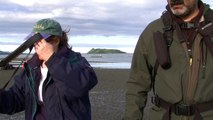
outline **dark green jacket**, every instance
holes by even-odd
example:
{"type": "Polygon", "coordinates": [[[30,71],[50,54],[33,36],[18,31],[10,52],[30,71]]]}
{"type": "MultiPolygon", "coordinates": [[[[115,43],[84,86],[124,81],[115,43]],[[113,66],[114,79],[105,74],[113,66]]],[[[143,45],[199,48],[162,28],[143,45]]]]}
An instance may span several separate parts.
{"type": "MultiPolygon", "coordinates": [[[[213,57],[209,51],[207,51],[206,64],[206,69],[204,70],[201,63],[200,63],[199,67],[197,83],[190,83],[189,80],[190,74],[192,70],[189,61],[188,56],[183,47],[178,39],[176,30],[174,30],[173,35],[174,39],[169,49],[170,51],[170,55],[172,66],[168,69],[164,69],[160,66],[158,67],[155,82],[155,91],[158,96],[167,101],[171,103],[184,102],[182,103],[194,104],[201,103],[213,100],[213,57]],[[187,93],[192,85],[195,84],[195,90],[191,93],[192,97],[192,100],[187,101],[187,93]]],[[[143,32],[140,37],[136,46],[133,57],[130,75],[130,77],[127,82],[126,103],[125,116],[125,120],[142,120],[143,116],[143,111],[146,104],[147,98],[147,94],[151,89],[151,79],[150,69],[152,73],[156,60],[156,54],[154,45],[153,34],[154,32],[159,31],[163,32],[162,29],[164,25],[161,19],[157,19],[148,25],[143,32]]],[[[165,112],[165,109],[154,106],[149,110],[149,114],[150,120],[160,120],[165,112]]],[[[202,117],[206,120],[213,120],[213,110],[211,111],[201,113],[202,117]]],[[[183,116],[178,116],[172,113],[171,116],[171,120],[181,120],[183,116]]],[[[195,47],[195,43],[194,41],[192,53],[196,50],[201,49],[200,47],[195,47]]],[[[205,11],[210,8],[207,6],[205,6],[205,11]]],[[[207,45],[203,44],[205,48],[207,45]]],[[[201,39],[201,45],[203,42],[201,39]]]]}

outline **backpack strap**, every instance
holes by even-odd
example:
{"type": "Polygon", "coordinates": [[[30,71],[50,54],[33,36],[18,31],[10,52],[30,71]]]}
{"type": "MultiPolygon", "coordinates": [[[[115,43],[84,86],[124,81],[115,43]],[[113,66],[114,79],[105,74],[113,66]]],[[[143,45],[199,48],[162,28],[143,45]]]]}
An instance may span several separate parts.
{"type": "Polygon", "coordinates": [[[173,23],[170,13],[167,11],[162,14],[161,18],[165,27],[163,29],[163,33],[159,31],[154,32],[153,37],[154,35],[154,41],[157,58],[157,62],[158,61],[162,68],[166,69],[170,68],[171,64],[169,52],[169,48],[171,45],[173,41],[173,29],[174,31],[173,23]]]}
{"type": "Polygon", "coordinates": [[[173,29],[174,31],[173,21],[169,12],[167,11],[166,11],[162,14],[161,18],[165,27],[163,29],[163,33],[162,33],[159,31],[154,32],[153,36],[154,40],[155,48],[157,57],[153,70],[152,76],[151,76],[153,92],[155,93],[154,85],[155,81],[155,78],[157,74],[157,70],[159,66],[159,64],[162,68],[167,69],[171,67],[171,63],[169,51],[169,47],[170,47],[173,41],[173,29]]]}
{"type": "Polygon", "coordinates": [[[164,34],[164,36],[167,42],[168,47],[170,47],[171,43],[172,45],[173,37],[173,32],[174,28],[173,21],[171,15],[171,13],[167,11],[166,12],[165,11],[161,17],[162,20],[165,27],[163,28],[164,34]]]}

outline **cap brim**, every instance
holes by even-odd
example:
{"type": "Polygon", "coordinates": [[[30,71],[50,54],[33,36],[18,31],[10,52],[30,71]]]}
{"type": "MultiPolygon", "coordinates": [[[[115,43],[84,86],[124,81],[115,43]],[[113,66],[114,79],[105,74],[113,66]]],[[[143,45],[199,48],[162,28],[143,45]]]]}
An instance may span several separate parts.
{"type": "MultiPolygon", "coordinates": [[[[33,32],[29,34],[24,40],[27,40],[32,37],[36,34],[38,34],[35,32],[33,32]]],[[[46,39],[51,36],[51,35],[43,33],[39,33],[44,39],[46,39]]]]}

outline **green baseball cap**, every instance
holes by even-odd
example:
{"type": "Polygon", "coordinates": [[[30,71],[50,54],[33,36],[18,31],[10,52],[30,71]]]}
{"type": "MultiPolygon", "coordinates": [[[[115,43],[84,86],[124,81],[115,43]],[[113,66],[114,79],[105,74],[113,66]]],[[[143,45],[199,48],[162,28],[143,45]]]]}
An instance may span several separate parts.
{"type": "Polygon", "coordinates": [[[62,36],[63,31],[62,30],[61,25],[56,21],[52,19],[48,18],[44,19],[42,19],[37,22],[36,23],[33,28],[33,31],[24,39],[27,40],[32,37],[36,34],[38,33],[45,39],[46,39],[52,35],[61,36],[62,36]]]}
{"type": "Polygon", "coordinates": [[[62,32],[63,34],[62,30],[61,25],[56,21],[52,19],[48,18],[44,19],[42,19],[37,22],[36,23],[33,28],[33,32],[36,33],[51,35],[62,36],[62,32]]]}

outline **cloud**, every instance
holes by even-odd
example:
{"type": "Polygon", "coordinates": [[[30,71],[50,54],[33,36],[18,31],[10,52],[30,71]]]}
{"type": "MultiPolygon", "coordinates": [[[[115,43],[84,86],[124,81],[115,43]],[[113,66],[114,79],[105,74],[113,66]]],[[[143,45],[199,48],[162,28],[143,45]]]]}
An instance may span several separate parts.
{"type": "MultiPolygon", "coordinates": [[[[84,36],[88,40],[83,42],[90,42],[88,43],[96,42],[93,38],[88,36],[102,36],[100,41],[106,41],[102,39],[107,39],[113,44],[116,40],[112,39],[113,37],[120,36],[135,38],[131,44],[136,44],[137,39],[140,34],[143,30],[149,23],[155,19],[159,18],[163,11],[165,10],[166,0],[161,1],[157,0],[7,0],[3,1],[0,1],[1,6],[0,9],[0,42],[10,41],[10,43],[14,42],[15,44],[22,43],[24,38],[30,33],[35,22],[40,19],[45,18],[53,18],[60,22],[63,28],[71,27],[70,36],[73,37],[84,36]]],[[[127,43],[131,40],[120,38],[123,40],[121,44],[127,43]]],[[[212,5],[213,3],[212,1],[204,0],[208,3],[212,5]]],[[[80,40],[76,42],[80,42],[80,40]]]]}
{"type": "MultiPolygon", "coordinates": [[[[89,34],[96,35],[94,34],[101,35],[118,35],[125,34],[138,35],[142,28],[144,28],[147,23],[154,17],[150,16],[157,13],[149,10],[151,8],[146,6],[152,5],[151,2],[142,1],[122,0],[87,0],[76,1],[64,0],[44,0],[46,1],[40,0],[10,0],[7,2],[1,2],[2,6],[8,6],[0,8],[0,26],[8,29],[0,29],[0,33],[15,32],[21,33],[28,32],[34,23],[38,20],[42,18],[54,18],[59,21],[62,25],[66,26],[70,26],[72,29],[73,35],[91,35],[89,34]]],[[[162,12],[158,12],[159,15],[162,12]]]]}

